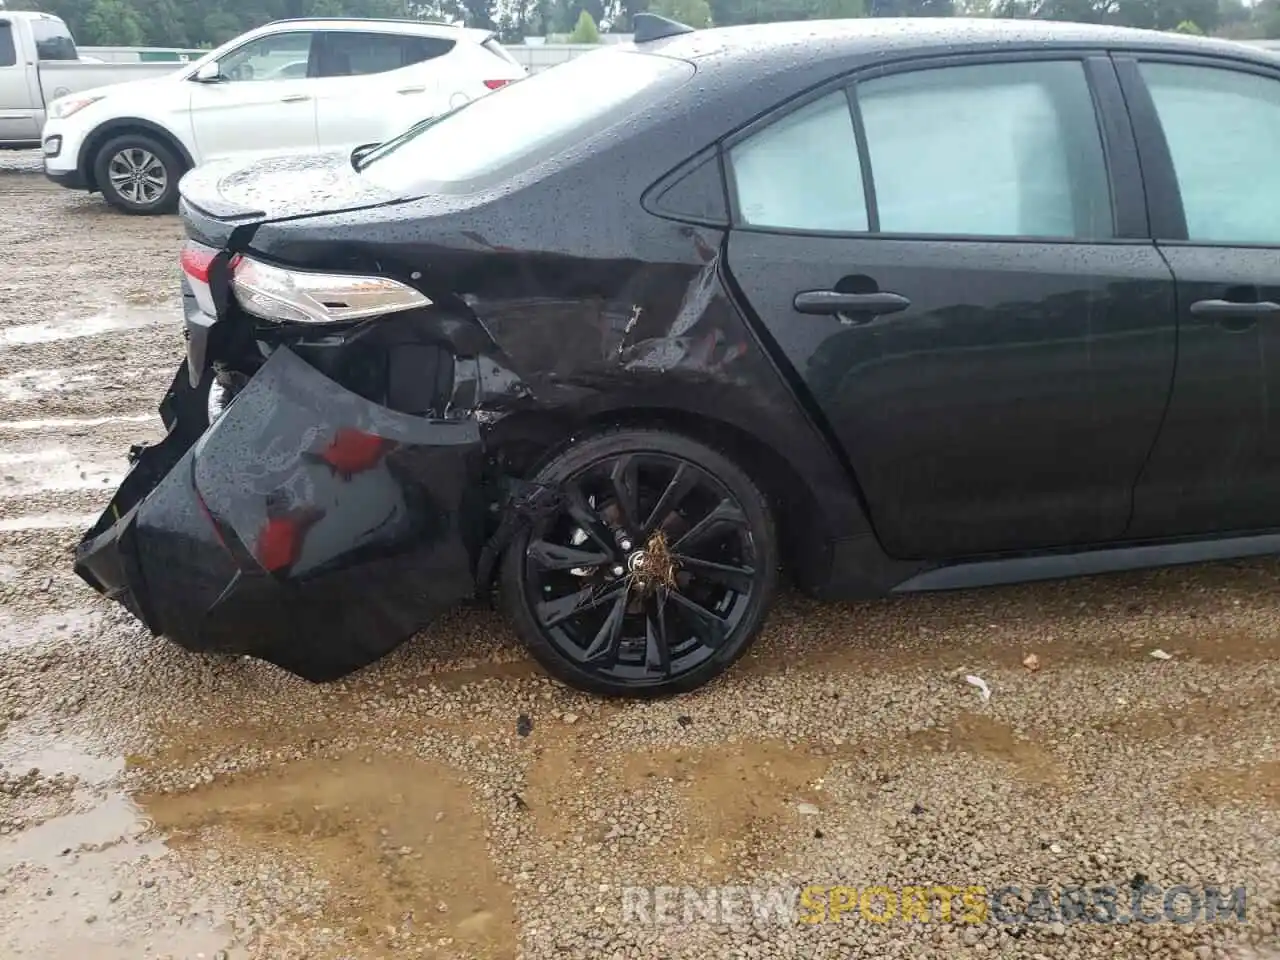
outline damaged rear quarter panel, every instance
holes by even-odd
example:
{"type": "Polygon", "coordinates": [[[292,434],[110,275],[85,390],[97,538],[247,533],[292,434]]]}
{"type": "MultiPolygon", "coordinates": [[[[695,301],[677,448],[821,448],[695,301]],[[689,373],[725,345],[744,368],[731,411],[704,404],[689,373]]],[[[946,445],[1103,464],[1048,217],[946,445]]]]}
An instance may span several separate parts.
{"type": "Polygon", "coordinates": [[[441,314],[468,319],[483,330],[486,344],[473,357],[459,356],[459,379],[467,361],[475,360],[478,379],[476,406],[490,457],[516,442],[555,445],[588,428],[625,420],[690,426],[711,439],[739,433],[778,463],[808,509],[803,534],[811,554],[821,554],[827,541],[866,535],[868,531],[851,478],[799,400],[785,363],[772,355],[730,297],[720,268],[724,231],[661,218],[644,210],[639,198],[677,161],[704,146],[703,132],[682,134],[675,154],[649,154],[624,141],[597,154],[469,196],[435,195],[372,209],[266,224],[256,231],[251,247],[262,255],[321,269],[378,270],[413,283],[433,300],[441,314]]]}

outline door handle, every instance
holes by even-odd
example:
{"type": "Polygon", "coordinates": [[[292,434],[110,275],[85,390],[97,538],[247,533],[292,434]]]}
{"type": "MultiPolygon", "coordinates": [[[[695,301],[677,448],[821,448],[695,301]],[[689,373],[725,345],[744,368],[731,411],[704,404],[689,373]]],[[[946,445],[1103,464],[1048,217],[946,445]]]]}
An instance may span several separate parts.
{"type": "Polygon", "coordinates": [[[403,95],[420,93],[424,92],[426,88],[424,84],[417,86],[413,86],[401,88],[396,91],[399,94],[403,95]]]}
{"type": "Polygon", "coordinates": [[[289,103],[302,102],[310,100],[310,96],[305,94],[291,94],[282,97],[281,102],[289,103]]]}
{"type": "Polygon", "coordinates": [[[1259,301],[1241,302],[1218,299],[1207,299],[1193,302],[1190,307],[1190,313],[1195,316],[1226,317],[1252,317],[1265,316],[1280,313],[1280,304],[1269,301],[1259,301]]]}
{"type": "Polygon", "coordinates": [[[809,315],[836,315],[845,323],[850,324],[868,321],[876,316],[904,311],[911,305],[906,297],[890,292],[860,293],[845,293],[834,290],[812,290],[797,293],[793,302],[796,312],[809,315]],[[850,314],[863,316],[857,320],[851,319],[850,314]]]}

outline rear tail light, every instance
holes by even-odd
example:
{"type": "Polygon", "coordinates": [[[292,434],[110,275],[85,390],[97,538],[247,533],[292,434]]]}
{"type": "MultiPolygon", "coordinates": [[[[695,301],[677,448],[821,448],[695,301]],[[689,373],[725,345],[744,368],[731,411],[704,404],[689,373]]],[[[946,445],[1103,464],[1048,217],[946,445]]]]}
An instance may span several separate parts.
{"type": "Polygon", "coordinates": [[[308,323],[322,323],[371,317],[431,305],[431,300],[413,288],[385,277],[330,274],[284,269],[240,255],[234,262],[232,268],[232,289],[239,304],[249,314],[272,321],[308,323]]]}
{"type": "Polygon", "coordinates": [[[511,77],[506,79],[494,79],[482,81],[489,90],[495,90],[512,82],[511,77]]]}
{"type": "Polygon", "coordinates": [[[217,250],[189,240],[182,250],[180,258],[181,267],[201,311],[210,316],[216,316],[216,309],[209,281],[210,268],[218,254],[217,250]]]}

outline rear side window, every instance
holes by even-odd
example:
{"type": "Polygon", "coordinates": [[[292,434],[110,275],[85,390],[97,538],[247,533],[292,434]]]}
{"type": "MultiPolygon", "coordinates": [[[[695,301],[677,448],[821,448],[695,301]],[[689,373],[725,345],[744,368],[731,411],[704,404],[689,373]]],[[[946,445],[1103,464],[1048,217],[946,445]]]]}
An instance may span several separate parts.
{"type": "Polygon", "coordinates": [[[865,190],[852,115],[841,90],[788,114],[729,150],[740,223],[759,228],[928,235],[1094,239],[1114,235],[1109,181],[1090,89],[1081,63],[1037,61],[937,68],[889,75],[857,83],[856,92],[874,190],[865,190]]]}
{"type": "Polygon", "coordinates": [[[442,38],[375,33],[344,32],[325,33],[318,65],[318,76],[325,77],[371,75],[395,70],[442,56],[453,48],[456,41],[442,38]]]}
{"type": "Polygon", "coordinates": [[[61,20],[40,18],[30,21],[37,52],[38,59],[42,61],[78,61],[78,54],[72,37],[67,27],[61,20]]]}
{"type": "Polygon", "coordinates": [[[886,76],[858,84],[857,97],[863,120],[881,233],[1092,239],[1114,236],[1109,182],[1095,110],[1082,62],[1034,61],[939,68],[886,76]]]}
{"type": "Polygon", "coordinates": [[[729,149],[741,222],[750,226],[819,231],[860,232],[868,230],[868,216],[851,111],[846,93],[840,89],[798,109],[729,149]]]}
{"type": "Polygon", "coordinates": [[[0,67],[16,66],[16,51],[11,23],[7,21],[0,21],[0,67]]]}
{"type": "Polygon", "coordinates": [[[1227,69],[1179,64],[1143,63],[1138,67],[1150,92],[1167,141],[1181,194],[1189,240],[1207,242],[1280,244],[1280,81],[1265,76],[1227,69]]]}

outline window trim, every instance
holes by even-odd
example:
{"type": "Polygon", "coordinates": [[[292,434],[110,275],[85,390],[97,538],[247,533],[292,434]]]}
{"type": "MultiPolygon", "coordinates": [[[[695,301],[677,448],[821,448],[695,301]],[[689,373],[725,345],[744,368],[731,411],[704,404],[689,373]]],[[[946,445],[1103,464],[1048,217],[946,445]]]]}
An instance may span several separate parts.
{"type": "Polygon", "coordinates": [[[1280,69],[1255,61],[1216,55],[1137,50],[1112,50],[1112,58],[1129,109],[1146,187],[1146,196],[1153,240],[1162,245],[1230,249],[1280,249],[1280,240],[1270,243],[1237,241],[1194,240],[1189,237],[1181,191],[1168,142],[1153,98],[1138,65],[1144,62],[1202,67],[1255,75],[1280,83],[1280,69]]]}
{"type": "MultiPolygon", "coordinates": [[[[1081,245],[1150,243],[1150,232],[1146,226],[1147,215],[1134,181],[1139,171],[1136,148],[1114,71],[1105,52],[1094,48],[1063,47],[1050,49],[1034,48],[918,57],[852,70],[792,98],[723,138],[721,144],[726,184],[729,193],[731,226],[734,230],[806,237],[999,243],[1025,243],[1081,245]],[[742,222],[729,152],[733,146],[811,102],[844,87],[850,100],[860,164],[867,153],[866,165],[862,169],[868,204],[868,223],[872,223],[875,179],[869,176],[869,149],[856,100],[856,84],[883,76],[950,67],[1032,62],[1037,61],[1074,61],[1080,63],[1094,108],[1110,197],[1114,236],[1099,238],[1047,237],[1032,235],[994,235],[946,233],[909,233],[878,231],[826,231],[755,226],[742,222]]],[[[874,215],[877,228],[879,215],[876,209],[874,215]]]]}

